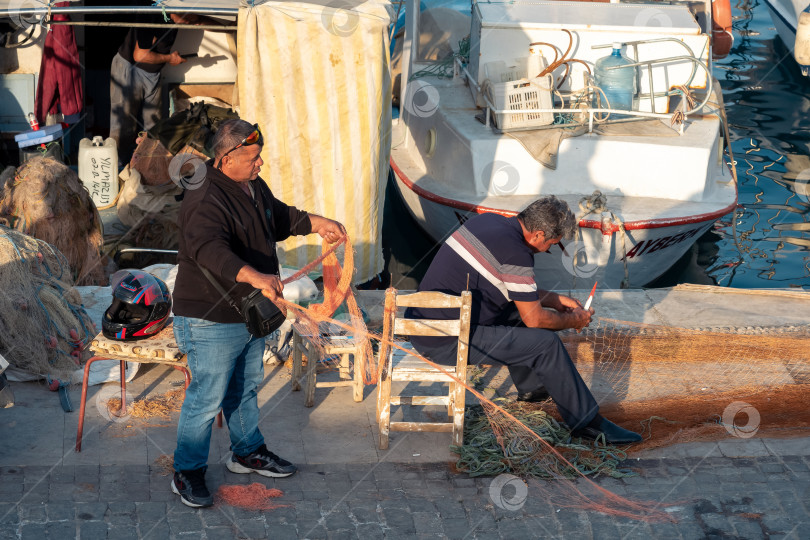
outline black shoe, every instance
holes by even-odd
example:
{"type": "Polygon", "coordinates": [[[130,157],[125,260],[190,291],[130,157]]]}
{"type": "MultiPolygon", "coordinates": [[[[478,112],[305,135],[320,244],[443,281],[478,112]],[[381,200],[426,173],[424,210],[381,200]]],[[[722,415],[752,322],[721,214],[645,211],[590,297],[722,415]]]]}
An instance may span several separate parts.
{"type": "Polygon", "coordinates": [[[542,386],[538,388],[529,392],[523,393],[519,393],[517,397],[517,401],[530,402],[538,403],[543,402],[549,399],[550,395],[545,388],[542,386]]]}
{"type": "Polygon", "coordinates": [[[572,432],[572,436],[590,439],[597,439],[600,435],[604,435],[606,444],[628,444],[638,442],[642,440],[641,435],[623,428],[602,417],[597,427],[590,425],[572,432]]]}
{"type": "Polygon", "coordinates": [[[230,460],[227,464],[227,468],[232,472],[237,473],[246,473],[255,472],[261,475],[269,477],[286,477],[294,474],[297,470],[296,466],[267,450],[264,444],[254,452],[246,456],[238,456],[233,453],[230,460]]]}
{"type": "Polygon", "coordinates": [[[174,493],[180,495],[182,503],[190,507],[209,507],[213,505],[213,497],[206,486],[204,477],[206,468],[175,472],[171,486],[174,493]]]}

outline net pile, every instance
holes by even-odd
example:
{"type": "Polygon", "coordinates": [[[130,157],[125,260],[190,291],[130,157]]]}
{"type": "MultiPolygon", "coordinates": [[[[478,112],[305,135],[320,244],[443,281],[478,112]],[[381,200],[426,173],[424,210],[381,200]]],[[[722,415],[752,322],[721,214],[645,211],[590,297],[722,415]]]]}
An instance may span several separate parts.
{"type": "MultiPolygon", "coordinates": [[[[466,408],[464,428],[464,446],[451,448],[460,455],[456,465],[457,470],[468,473],[472,476],[493,476],[503,473],[510,473],[525,477],[555,479],[552,471],[548,470],[546,462],[535,458],[545,449],[539,444],[521,435],[504,441],[504,434],[493,427],[485,406],[473,405],[466,408]]],[[[567,462],[558,471],[569,480],[582,476],[603,474],[616,478],[634,474],[628,470],[620,468],[620,464],[627,456],[623,450],[600,442],[594,443],[577,438],[572,439],[570,431],[556,419],[545,411],[530,404],[515,402],[510,403],[500,398],[496,398],[504,410],[546,442],[559,450],[567,462]]],[[[498,416],[497,411],[489,412],[498,416]]]]}
{"type": "Polygon", "coordinates": [[[646,440],[629,450],[633,451],[697,440],[714,440],[730,436],[752,436],[756,431],[773,436],[805,433],[810,427],[810,411],[803,405],[810,381],[810,326],[765,328],[713,329],[693,329],[601,319],[581,334],[567,333],[562,339],[580,371],[600,398],[604,415],[631,429],[642,432],[646,440]],[[750,425],[751,434],[738,431],[739,425],[750,425]]]}
{"type": "Polygon", "coordinates": [[[570,333],[560,336],[584,377],[591,376],[597,384],[606,385],[616,401],[631,395],[634,400],[699,393],[708,389],[721,391],[754,385],[776,387],[806,382],[810,371],[810,326],[786,328],[749,328],[724,330],[679,328],[671,326],[643,324],[601,318],[580,334],[570,333]],[[694,377],[697,370],[701,377],[694,377]]]}
{"type": "Polygon", "coordinates": [[[0,219],[11,228],[42,240],[58,248],[67,259],[73,280],[78,285],[107,285],[100,252],[103,241],[101,219],[87,191],[74,171],[58,161],[48,158],[34,158],[25,163],[6,179],[0,200],[0,219]]]}
{"type": "Polygon", "coordinates": [[[112,397],[107,400],[106,406],[111,415],[116,416],[128,415],[134,418],[145,420],[156,418],[168,420],[173,412],[178,412],[181,410],[185,392],[184,389],[175,389],[167,392],[161,396],[145,399],[141,399],[135,400],[127,404],[127,409],[122,415],[120,397],[112,397]]]}
{"type": "Polygon", "coordinates": [[[46,375],[69,380],[72,373],[90,355],[82,350],[96,334],[93,322],[82,307],[80,294],[73,288],[73,281],[67,259],[59,250],[45,242],[0,225],[0,336],[0,352],[13,366],[33,374],[46,375]]]}

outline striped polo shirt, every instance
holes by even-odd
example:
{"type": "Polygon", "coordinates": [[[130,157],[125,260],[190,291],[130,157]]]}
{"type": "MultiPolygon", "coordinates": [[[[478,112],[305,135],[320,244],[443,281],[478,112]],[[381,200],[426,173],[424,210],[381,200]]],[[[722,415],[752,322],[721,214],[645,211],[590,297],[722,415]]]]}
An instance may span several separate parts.
{"type": "MultiPolygon", "coordinates": [[[[419,287],[419,291],[438,291],[457,295],[468,288],[472,293],[472,325],[492,325],[511,301],[536,301],[539,297],[534,274],[534,254],[531,248],[524,240],[520,223],[516,217],[508,218],[497,214],[485,213],[470,219],[449,237],[438,251],[419,287]]],[[[420,318],[450,319],[458,317],[458,310],[448,309],[414,309],[409,312],[409,316],[420,318]]]]}

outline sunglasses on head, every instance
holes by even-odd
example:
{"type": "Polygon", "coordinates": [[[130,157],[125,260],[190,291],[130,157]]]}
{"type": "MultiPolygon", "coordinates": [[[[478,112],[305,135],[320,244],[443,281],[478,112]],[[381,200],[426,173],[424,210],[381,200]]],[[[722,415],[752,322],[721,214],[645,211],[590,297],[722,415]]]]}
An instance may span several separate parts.
{"type": "Polygon", "coordinates": [[[224,154],[220,159],[220,165],[222,160],[227,155],[241,147],[246,146],[250,146],[256,144],[263,145],[263,137],[259,128],[257,124],[253,124],[254,130],[238,144],[224,154]]]}

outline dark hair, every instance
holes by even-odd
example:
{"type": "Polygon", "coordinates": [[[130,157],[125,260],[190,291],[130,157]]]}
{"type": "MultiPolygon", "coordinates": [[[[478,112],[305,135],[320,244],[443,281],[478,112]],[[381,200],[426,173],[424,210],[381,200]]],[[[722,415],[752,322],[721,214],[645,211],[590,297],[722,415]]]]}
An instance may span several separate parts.
{"type": "Polygon", "coordinates": [[[552,195],[537,200],[533,202],[521,212],[517,216],[529,232],[542,231],[547,238],[571,238],[575,235],[577,223],[574,215],[566,202],[552,195]]]}
{"type": "Polygon", "coordinates": [[[225,121],[221,124],[214,136],[211,144],[214,155],[215,161],[219,161],[224,154],[231,150],[239,144],[255,130],[254,126],[246,121],[239,119],[233,119],[225,121]]]}

